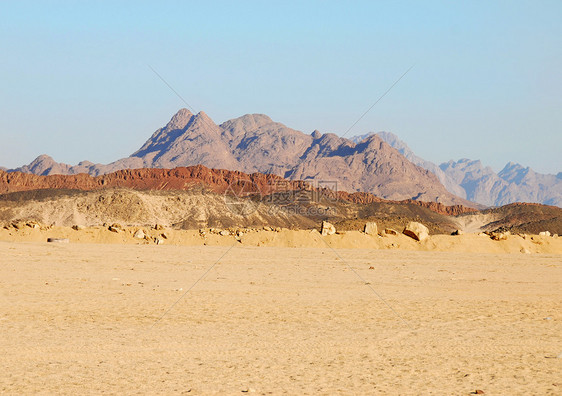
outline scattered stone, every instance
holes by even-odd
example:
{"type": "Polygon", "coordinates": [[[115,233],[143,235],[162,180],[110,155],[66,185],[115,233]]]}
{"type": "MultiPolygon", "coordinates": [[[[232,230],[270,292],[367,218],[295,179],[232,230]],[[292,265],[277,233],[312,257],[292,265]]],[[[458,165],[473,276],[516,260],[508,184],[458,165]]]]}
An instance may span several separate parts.
{"type": "Polygon", "coordinates": [[[473,392],[471,393],[476,394],[484,394],[486,393],[482,390],[478,389],[473,392]]]}
{"type": "Polygon", "coordinates": [[[273,231],[274,229],[272,227],[268,226],[264,226],[263,229],[263,230],[268,231],[273,231]]]}
{"type": "Polygon", "coordinates": [[[549,236],[551,235],[549,231],[542,231],[544,232],[539,232],[539,236],[549,236]]]}
{"type": "Polygon", "coordinates": [[[505,231],[507,232],[494,232],[490,233],[490,237],[491,239],[496,241],[507,240],[509,235],[511,235],[510,231],[505,231]]]}
{"type": "Polygon", "coordinates": [[[50,243],[69,243],[69,239],[65,238],[47,238],[47,242],[50,243]]]}
{"type": "Polygon", "coordinates": [[[168,235],[166,233],[162,233],[161,236],[162,238],[167,239],[168,239],[168,235]]]}
{"type": "Polygon", "coordinates": [[[336,233],[336,230],[334,225],[326,221],[323,221],[321,227],[321,235],[323,236],[332,235],[336,233]]]}
{"type": "Polygon", "coordinates": [[[133,237],[139,239],[144,239],[146,235],[142,229],[139,229],[134,233],[133,237]]]}
{"type": "Polygon", "coordinates": [[[80,225],[74,225],[73,224],[72,229],[76,231],[84,230],[85,228],[84,226],[80,225]]]}
{"type": "Polygon", "coordinates": [[[163,226],[159,224],[155,224],[154,229],[158,231],[164,230],[164,227],[163,226]]]}
{"type": "Polygon", "coordinates": [[[459,236],[464,234],[462,230],[458,230],[458,229],[454,231],[450,234],[454,236],[459,236]]]}
{"type": "Polygon", "coordinates": [[[524,248],[521,248],[520,252],[524,254],[530,254],[531,252],[527,249],[523,247],[524,248]]]}
{"type": "Polygon", "coordinates": [[[111,224],[108,228],[109,231],[117,233],[121,232],[123,229],[121,225],[117,223],[111,224]]]}
{"type": "Polygon", "coordinates": [[[554,238],[558,238],[559,235],[557,234],[553,234],[552,237],[554,238]]]}
{"type": "Polygon", "coordinates": [[[398,231],[397,231],[393,229],[387,228],[384,230],[384,234],[389,235],[398,235],[398,231]]]}
{"type": "Polygon", "coordinates": [[[378,233],[378,228],[376,223],[374,222],[367,222],[364,227],[364,233],[368,235],[377,235],[378,233]]]}
{"type": "Polygon", "coordinates": [[[160,238],[156,237],[154,239],[155,244],[158,245],[164,244],[164,240],[160,238]]]}
{"type": "Polygon", "coordinates": [[[403,234],[404,234],[418,241],[423,241],[429,237],[429,232],[428,228],[424,225],[420,223],[416,222],[411,222],[403,229],[403,234]]]}
{"type": "Polygon", "coordinates": [[[26,226],[33,229],[37,229],[40,228],[40,224],[37,222],[34,221],[30,221],[26,223],[26,226]]]}
{"type": "Polygon", "coordinates": [[[374,270],[375,269],[372,265],[371,267],[370,265],[369,270],[374,270]]]}
{"type": "Polygon", "coordinates": [[[226,236],[230,235],[230,232],[227,230],[223,230],[218,233],[222,236],[226,236]]]}

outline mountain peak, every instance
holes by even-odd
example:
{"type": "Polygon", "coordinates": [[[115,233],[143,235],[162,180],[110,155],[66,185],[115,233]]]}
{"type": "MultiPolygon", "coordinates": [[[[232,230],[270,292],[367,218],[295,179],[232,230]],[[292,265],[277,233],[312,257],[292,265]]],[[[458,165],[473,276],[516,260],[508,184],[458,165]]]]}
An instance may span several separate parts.
{"type": "Polygon", "coordinates": [[[46,154],[41,154],[33,160],[30,164],[30,165],[37,164],[41,162],[50,162],[55,163],[54,159],[50,156],[46,154]]]}
{"type": "Polygon", "coordinates": [[[523,166],[518,163],[512,162],[511,161],[507,163],[500,173],[504,172],[522,170],[520,169],[525,169],[523,166]]]}
{"type": "Polygon", "coordinates": [[[364,134],[360,135],[356,135],[349,138],[351,141],[357,144],[364,140],[373,135],[375,135],[375,132],[371,132],[364,134]]]}
{"type": "Polygon", "coordinates": [[[53,158],[46,154],[42,154],[33,160],[29,165],[25,165],[14,170],[26,173],[30,173],[39,175],[56,174],[66,174],[71,166],[61,163],[57,163],[53,158]]]}
{"type": "Polygon", "coordinates": [[[512,162],[508,162],[506,165],[498,174],[499,177],[508,182],[513,183],[520,184],[528,173],[533,173],[529,167],[526,168],[521,165],[517,163],[512,162]]]}
{"type": "Polygon", "coordinates": [[[193,116],[193,115],[189,110],[185,108],[181,108],[171,119],[168,123],[165,128],[170,130],[183,129],[189,122],[193,116]]]}
{"type": "Polygon", "coordinates": [[[189,125],[189,129],[197,128],[202,128],[206,130],[209,129],[214,130],[218,128],[218,127],[214,122],[204,111],[200,111],[198,114],[193,117],[191,122],[189,125]]]}

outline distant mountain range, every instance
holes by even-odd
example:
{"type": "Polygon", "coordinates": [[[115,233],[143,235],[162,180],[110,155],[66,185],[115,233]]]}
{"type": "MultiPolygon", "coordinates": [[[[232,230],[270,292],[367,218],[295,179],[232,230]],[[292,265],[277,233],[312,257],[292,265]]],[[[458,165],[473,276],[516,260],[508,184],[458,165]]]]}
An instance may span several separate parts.
{"type": "Polygon", "coordinates": [[[515,202],[524,202],[539,203],[562,207],[562,171],[556,175],[538,173],[529,168],[509,161],[497,175],[490,167],[486,167],[478,160],[461,159],[457,161],[451,161],[437,165],[421,158],[414,154],[410,148],[394,134],[387,132],[379,132],[352,138],[353,142],[375,134],[397,150],[413,163],[434,173],[445,187],[452,193],[468,200],[488,206],[500,206],[515,202]]]}
{"type": "Polygon", "coordinates": [[[562,206],[562,175],[541,175],[515,164],[510,164],[498,175],[489,168],[484,168],[479,161],[462,160],[437,166],[416,156],[406,144],[389,132],[373,133],[348,139],[329,133],[325,134],[315,131],[309,135],[273,121],[268,116],[260,114],[245,115],[217,125],[203,111],[195,115],[186,109],[180,109],[165,126],[157,130],[142,147],[130,156],[108,164],[95,164],[85,160],[73,166],[57,162],[47,155],[41,155],[28,165],[12,170],[40,175],[88,173],[95,176],[125,169],[152,168],[171,168],[201,164],[210,168],[275,174],[291,180],[300,180],[330,182],[337,181],[338,190],[368,192],[385,199],[398,200],[410,199],[454,205],[480,207],[469,201],[488,206],[499,205],[517,201],[534,202],[562,206]]]}

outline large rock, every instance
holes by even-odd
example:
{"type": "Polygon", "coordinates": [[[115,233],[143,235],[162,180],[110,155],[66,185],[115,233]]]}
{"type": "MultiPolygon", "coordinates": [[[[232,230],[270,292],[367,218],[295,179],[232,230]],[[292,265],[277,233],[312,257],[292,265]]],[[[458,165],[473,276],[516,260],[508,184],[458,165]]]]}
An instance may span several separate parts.
{"type": "Polygon", "coordinates": [[[403,229],[403,234],[404,234],[418,241],[423,241],[429,237],[429,232],[428,228],[424,225],[420,223],[416,222],[411,222],[403,229]]]}
{"type": "Polygon", "coordinates": [[[336,230],[334,225],[326,221],[323,221],[322,224],[321,229],[321,233],[323,236],[335,234],[336,232],[336,230]]]}
{"type": "Polygon", "coordinates": [[[364,233],[370,235],[378,235],[378,228],[376,223],[374,222],[367,222],[364,227],[364,233]]]}

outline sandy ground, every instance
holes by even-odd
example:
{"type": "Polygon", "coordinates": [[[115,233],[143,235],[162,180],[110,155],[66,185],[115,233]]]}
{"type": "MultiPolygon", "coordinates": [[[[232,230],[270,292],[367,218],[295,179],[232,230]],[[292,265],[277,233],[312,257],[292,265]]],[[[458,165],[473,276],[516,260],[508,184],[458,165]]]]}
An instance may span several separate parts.
{"type": "Polygon", "coordinates": [[[238,239],[233,235],[222,236],[211,232],[207,228],[204,236],[197,230],[177,230],[165,228],[157,231],[152,227],[141,227],[135,226],[125,227],[119,232],[110,232],[107,227],[89,227],[76,231],[69,227],[45,226],[34,228],[24,226],[19,229],[9,228],[0,228],[0,241],[21,242],[45,242],[49,237],[69,239],[70,243],[131,244],[139,245],[154,244],[155,238],[159,238],[164,245],[204,246],[229,246],[237,242],[239,246],[256,247],[265,246],[274,247],[324,248],[328,246],[335,248],[381,249],[427,251],[498,253],[535,253],[562,254],[562,237],[530,235],[511,235],[505,240],[495,241],[485,234],[465,234],[460,236],[442,235],[432,235],[426,240],[419,242],[402,234],[382,236],[378,235],[370,235],[357,231],[350,231],[322,237],[317,230],[296,230],[282,229],[278,232],[255,229],[243,233],[238,239]],[[146,240],[134,238],[134,234],[141,229],[146,235],[146,240]]]}
{"type": "Polygon", "coordinates": [[[488,395],[557,394],[562,393],[562,338],[562,255],[552,254],[489,254],[361,249],[246,247],[237,242],[223,246],[192,246],[23,242],[0,242],[0,351],[1,355],[0,394],[246,394],[402,394],[467,395],[479,388],[488,395]],[[205,278],[189,289],[211,267],[205,278]]]}

